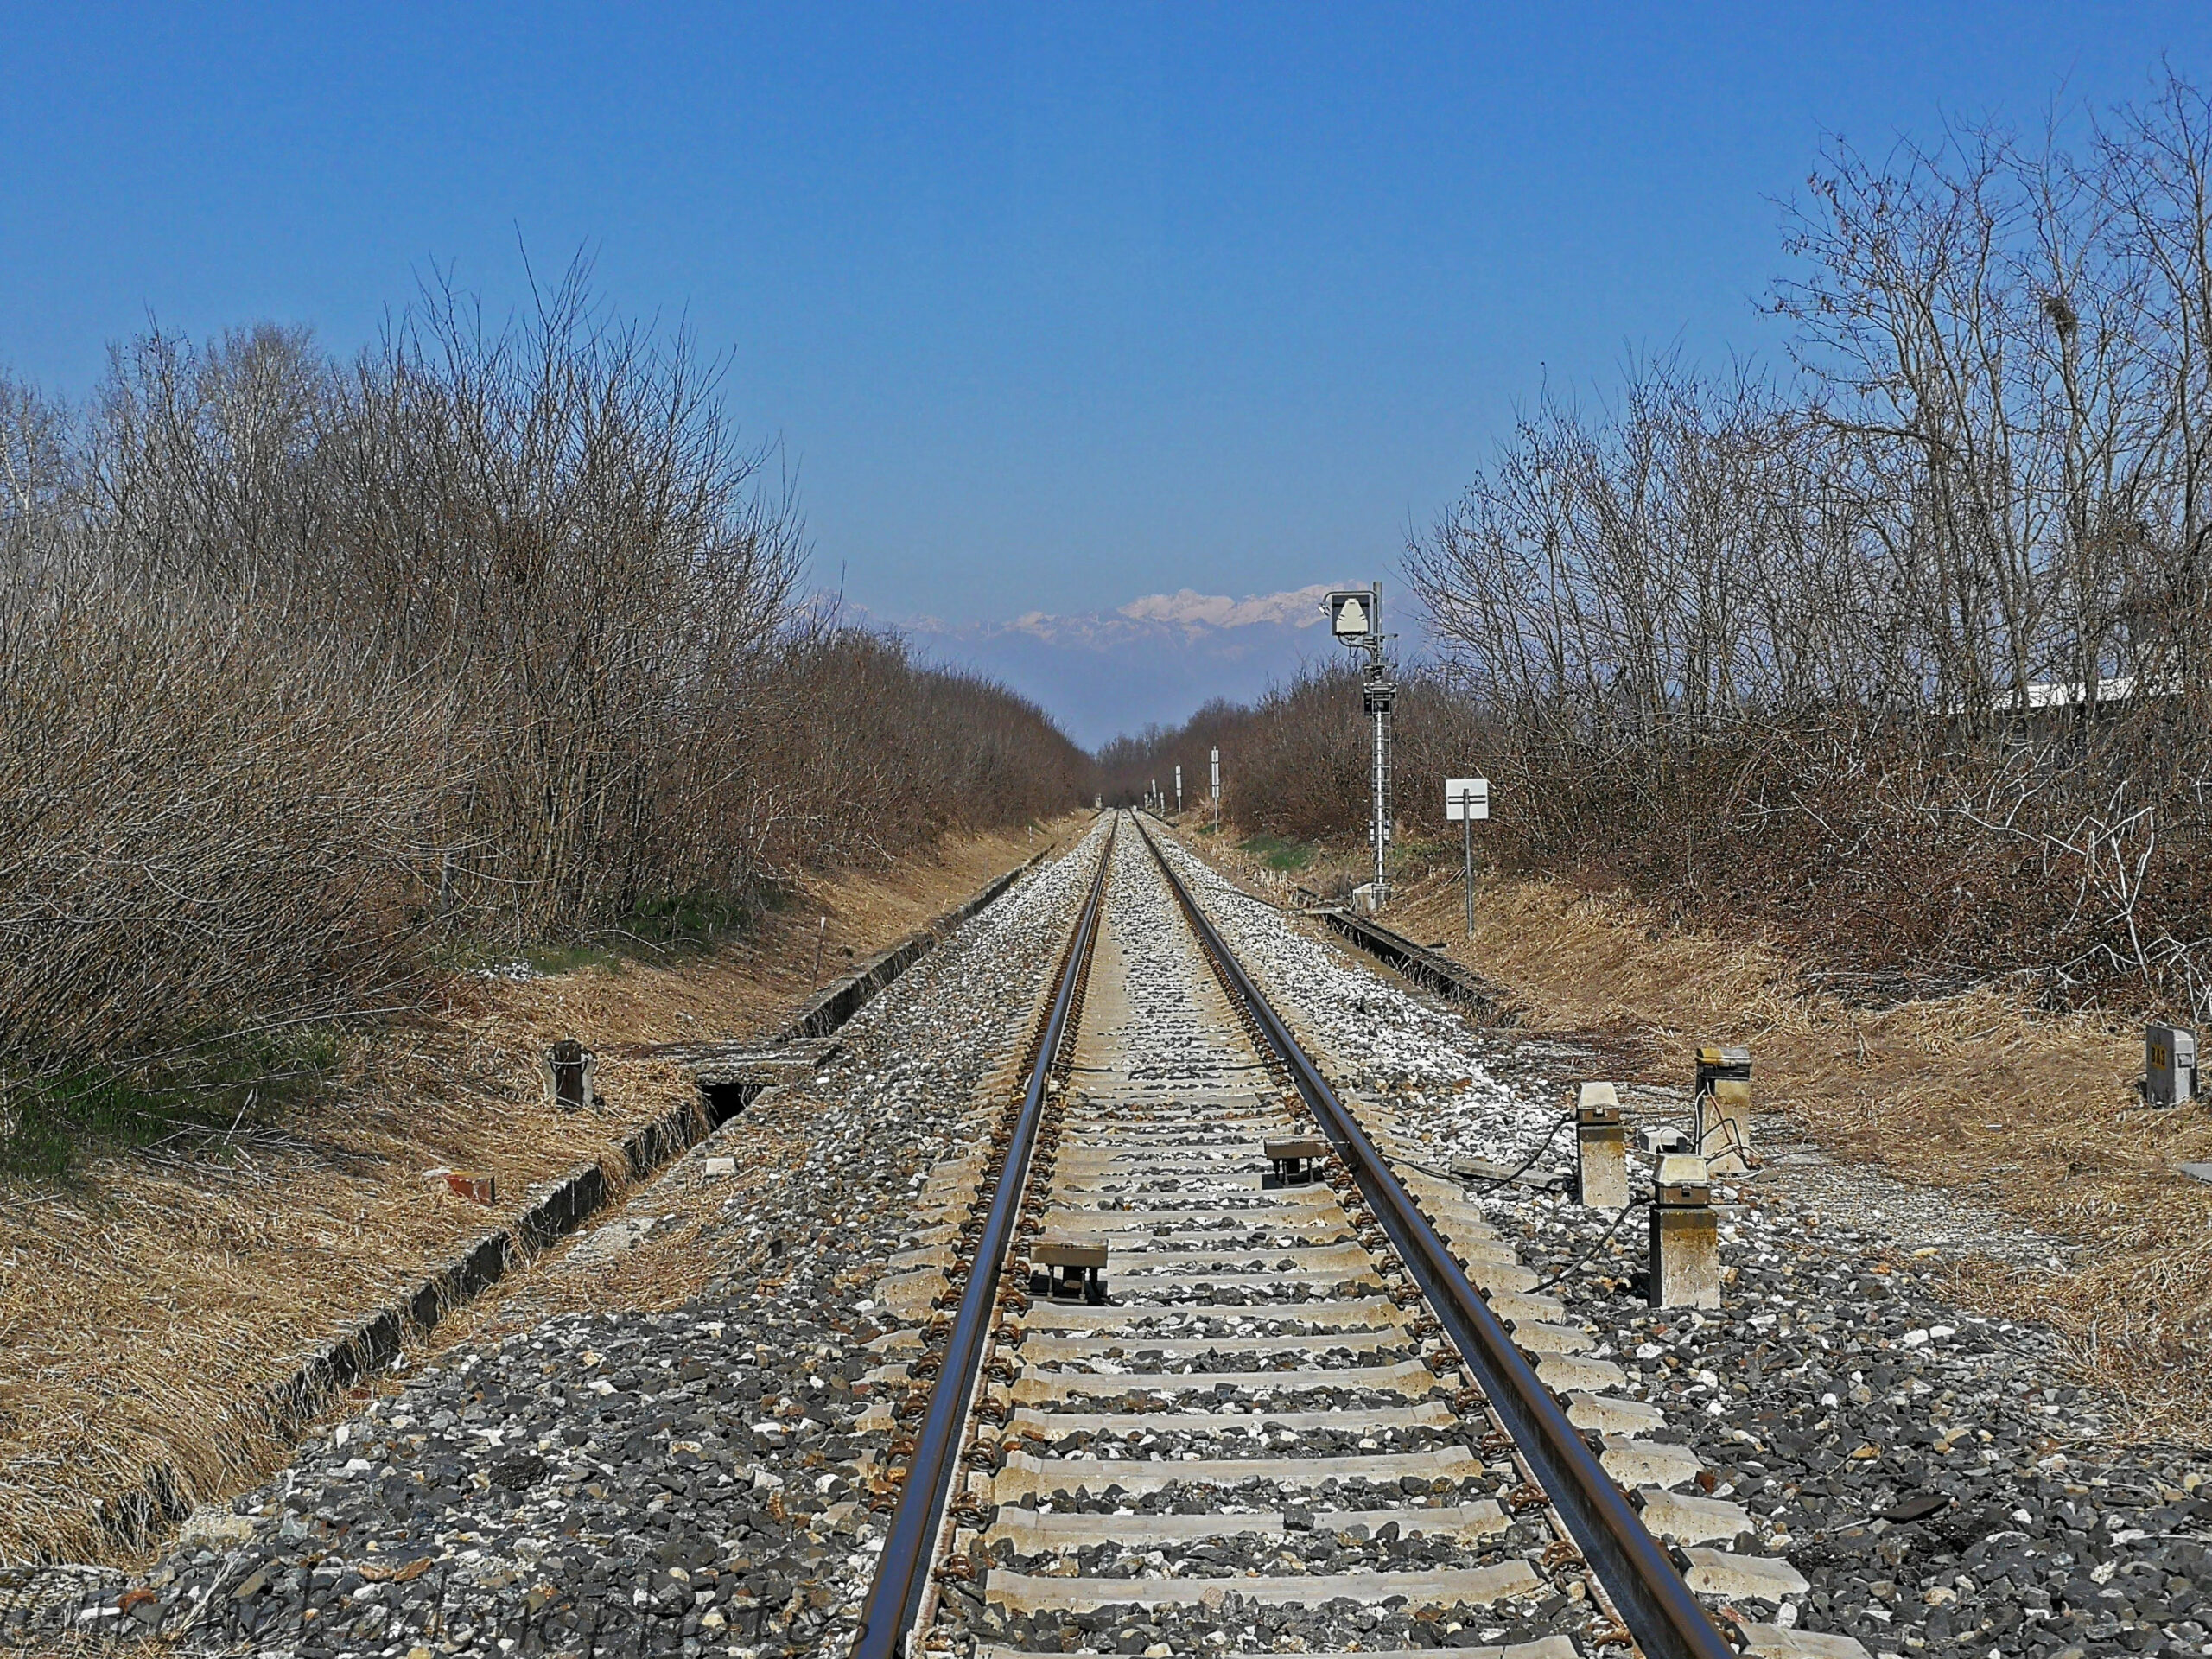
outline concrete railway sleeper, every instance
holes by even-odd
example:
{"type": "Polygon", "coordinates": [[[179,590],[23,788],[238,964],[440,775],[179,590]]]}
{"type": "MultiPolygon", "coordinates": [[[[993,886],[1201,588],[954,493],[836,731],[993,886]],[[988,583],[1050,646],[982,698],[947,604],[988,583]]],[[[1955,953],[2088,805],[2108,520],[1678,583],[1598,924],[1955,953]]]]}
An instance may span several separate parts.
{"type": "Polygon", "coordinates": [[[991,1205],[982,1220],[965,1225],[955,1268],[962,1289],[942,1352],[928,1356],[938,1381],[918,1404],[922,1419],[907,1453],[892,1522],[854,1640],[855,1659],[902,1653],[913,1630],[926,1626],[932,1603],[931,1577],[949,1506],[957,1508],[957,1460],[988,1361],[994,1310],[1015,1237],[1024,1182],[1032,1171],[1051,1169],[1052,1147],[1046,1120],[1069,1041],[1077,1027],[1116,836],[1109,832],[1090,890],[1078,914],[1048,1003],[1023,1058],[1027,1082],[1020,1103],[994,1133],[983,1173],[995,1179],[991,1205]]]}
{"type": "MultiPolygon", "coordinates": [[[[954,1325],[972,1336],[909,1401],[928,1409],[855,1651],[1207,1653],[1255,1646],[1370,1653],[1450,1645],[1556,1658],[1631,1647],[1670,1659],[1715,1659],[1735,1651],[1626,1498],[1624,1485],[1651,1486],[1677,1538],[1731,1506],[1673,1494],[1681,1448],[1643,1438],[1649,1408],[1603,1395],[1605,1364],[1580,1356],[1590,1344],[1447,1184],[1398,1173],[1294,1039],[1141,824],[1110,842],[1063,974],[1036,1048],[983,1232],[1007,1249],[995,1281],[969,1271],[954,1325]],[[1317,1179],[1302,1179],[1316,1128],[1329,1146],[1317,1179]]],[[[1736,1640],[1758,1651],[1827,1652],[1816,1637],[1739,1622],[1736,1640]]]]}
{"type": "MultiPolygon", "coordinates": [[[[1764,1430],[1767,1388],[1817,1389],[1835,1378],[1719,1380],[1662,1362],[1732,1340],[1747,1353],[1762,1321],[1681,1318],[1573,1275],[1551,1290],[1538,1274],[1581,1252],[1599,1211],[1451,1179],[1461,1161],[1510,1169],[1556,1134],[1564,1071],[1531,1080],[1458,1014],[1405,997],[1333,946],[1233,894],[1179,843],[1109,818],[1071,855],[1038,869],[861,1015],[804,1088],[772,1088],[625,1211],[632,1255],[575,1250],[548,1259],[498,1330],[378,1389],[341,1422],[318,1426],[277,1481],[193,1519],[160,1562],[49,1608],[45,1575],[0,1564],[0,1643],[72,1630],[168,1640],[184,1651],[408,1659],[421,1654],[766,1655],[1386,1652],[1451,1646],[1529,1659],[1744,1649],[1764,1659],[1866,1659],[1853,1625],[1834,1559],[1810,1549],[1813,1496],[1764,1478],[1791,1446],[1764,1430]]],[[[1777,1306],[1771,1270],[1738,1251],[1730,1296],[1777,1306]]],[[[2002,1534],[1987,1504],[1956,1522],[2002,1534]]]]}

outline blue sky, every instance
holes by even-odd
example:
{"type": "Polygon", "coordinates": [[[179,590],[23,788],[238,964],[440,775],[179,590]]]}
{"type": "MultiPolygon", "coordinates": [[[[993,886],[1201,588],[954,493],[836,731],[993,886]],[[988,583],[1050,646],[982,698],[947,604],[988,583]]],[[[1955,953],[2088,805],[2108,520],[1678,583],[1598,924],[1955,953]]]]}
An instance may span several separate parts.
{"type": "Polygon", "coordinates": [[[1265,606],[1242,628],[1116,613],[1146,594],[1262,595],[1390,572],[1408,528],[1431,522],[1541,378],[1603,383],[1627,350],[1679,344],[1693,357],[1776,353],[1779,335],[1754,303],[1782,264],[1775,200],[1798,189],[1825,132],[1877,150],[1950,114],[2000,111],[2032,123],[2056,97],[2099,106],[2142,91],[2161,54],[2199,80],[2212,75],[2212,5],[1777,7],[1173,6],[10,8],[0,21],[0,363],[67,396],[91,387],[109,341],[156,318],[194,334],[264,316],[310,324],[340,350],[362,343],[435,260],[502,308],[520,287],[518,231],[542,267],[594,250],[601,288],[624,308],[686,320],[704,344],[731,351],[730,410],[797,466],[820,581],[877,618],[920,623],[929,648],[1014,678],[1090,742],[1218,690],[1248,694],[1319,643],[1265,606]]]}

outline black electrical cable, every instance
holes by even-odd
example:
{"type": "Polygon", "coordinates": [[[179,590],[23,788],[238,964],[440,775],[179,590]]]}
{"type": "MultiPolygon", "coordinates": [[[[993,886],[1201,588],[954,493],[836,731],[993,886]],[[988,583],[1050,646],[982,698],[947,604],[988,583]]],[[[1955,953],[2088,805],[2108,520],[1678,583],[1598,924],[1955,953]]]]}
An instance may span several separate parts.
{"type": "Polygon", "coordinates": [[[1563,1129],[1572,1126],[1574,1119],[1562,1116],[1540,1141],[1526,1160],[1516,1168],[1503,1175],[1486,1175],[1452,1178],[1486,1186],[1503,1185],[1516,1179],[1529,1170],[1550,1147],[1563,1129]]]}
{"type": "Polygon", "coordinates": [[[1611,1241],[1630,1215],[1639,1211],[1649,1208],[1652,1201],[1649,1198],[1640,1198],[1624,1207],[1605,1230],[1582,1255],[1535,1287],[1532,1294],[1538,1294],[1557,1284],[1587,1263],[1611,1241]]]}

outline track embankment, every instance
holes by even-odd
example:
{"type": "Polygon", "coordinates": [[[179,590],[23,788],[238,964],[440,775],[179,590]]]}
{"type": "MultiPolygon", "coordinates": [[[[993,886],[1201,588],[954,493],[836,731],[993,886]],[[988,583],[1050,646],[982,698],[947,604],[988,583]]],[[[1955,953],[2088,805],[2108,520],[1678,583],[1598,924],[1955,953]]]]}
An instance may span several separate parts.
{"type": "MultiPolygon", "coordinates": [[[[1789,1659],[2206,1652],[2212,1472],[2182,1452],[2108,1452],[2098,1401],[2056,1376],[2049,1333],[1947,1305],[1936,1267],[1860,1223],[1834,1226],[1753,1171],[1714,1184],[1722,1287],[1717,1307],[1651,1306],[1643,1211],[1575,1202],[1561,1109],[1599,1062],[1573,1044],[1491,1027],[1402,985],[1163,842],[1194,916],[1133,826],[1102,823],[887,989],[804,1082],[768,1090],[587,1243],[551,1260],[490,1327],[303,1446],[281,1478],[194,1529],[149,1574],[99,1584],[66,1617],[78,1630],[162,1636],[188,1650],[299,1653],[890,1654],[906,1646],[976,1659],[1026,1652],[1402,1654],[1443,1646],[1536,1659],[1738,1649],[1789,1659]],[[1603,1490],[1569,1494],[1559,1470],[1585,1457],[1603,1490]],[[1607,1544],[1588,1518],[1611,1503],[1634,1525],[1607,1544]],[[1574,1444],[1541,1447],[1529,1423],[1557,1416],[1574,1444]]],[[[1650,1160],[1630,1154],[1630,1198],[1652,1186],[1650,1160]]]]}

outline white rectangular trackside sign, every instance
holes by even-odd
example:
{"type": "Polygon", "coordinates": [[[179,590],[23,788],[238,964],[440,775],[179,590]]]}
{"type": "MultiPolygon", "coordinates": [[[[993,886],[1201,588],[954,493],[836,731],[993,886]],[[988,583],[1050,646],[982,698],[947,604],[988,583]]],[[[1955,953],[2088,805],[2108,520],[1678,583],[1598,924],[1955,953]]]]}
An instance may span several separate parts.
{"type": "Polygon", "coordinates": [[[1446,779],[1445,791],[1446,821],[1456,822],[1469,819],[1482,821],[1489,818],[1489,782],[1484,777],[1446,779]]]}

